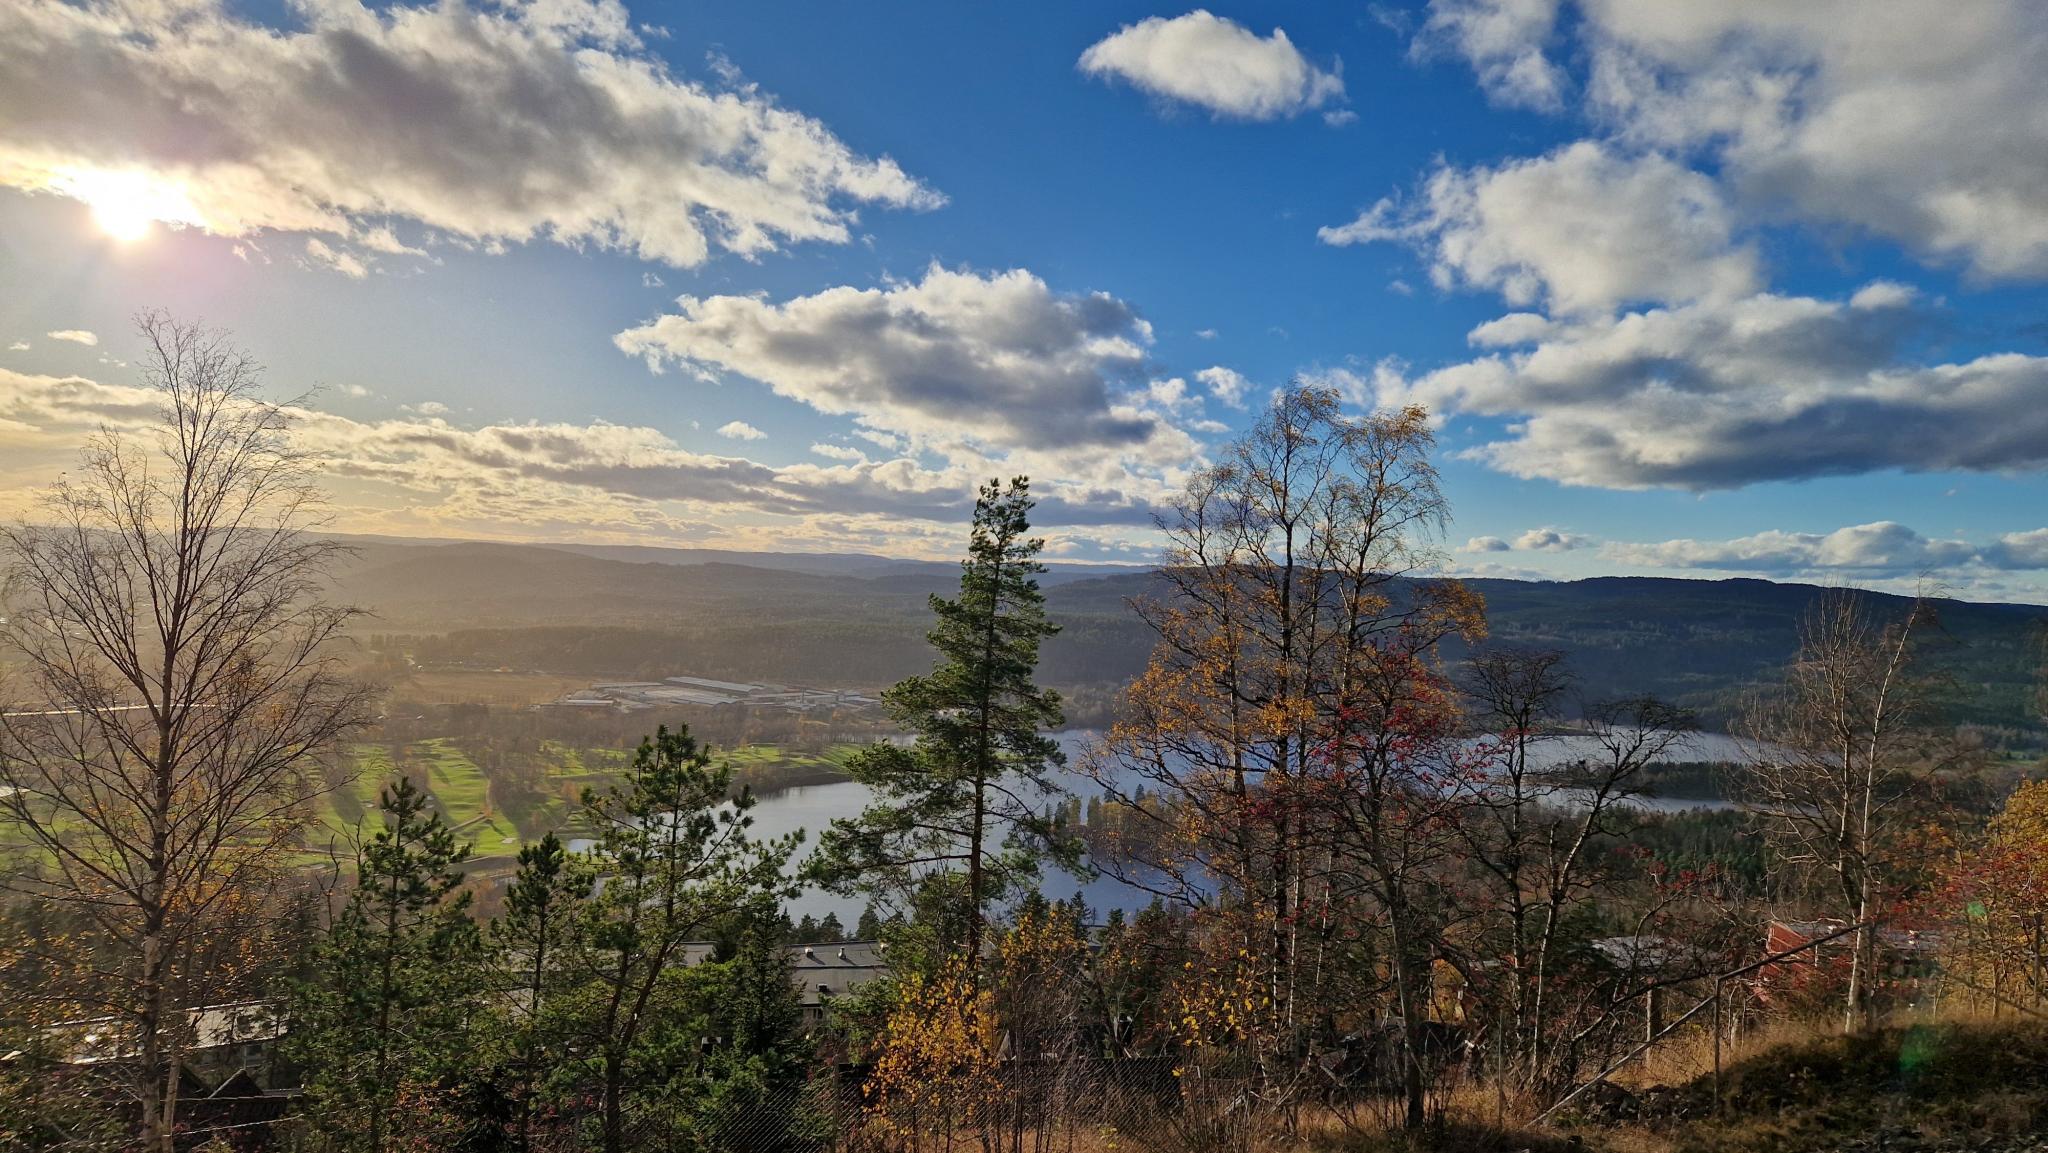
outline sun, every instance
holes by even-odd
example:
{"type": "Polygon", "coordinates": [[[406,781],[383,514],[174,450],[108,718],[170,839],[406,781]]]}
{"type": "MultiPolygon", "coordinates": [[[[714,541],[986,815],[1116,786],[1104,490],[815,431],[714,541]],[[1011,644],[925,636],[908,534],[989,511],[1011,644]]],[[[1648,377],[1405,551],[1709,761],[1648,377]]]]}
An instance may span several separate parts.
{"type": "Polygon", "coordinates": [[[158,221],[177,227],[204,224],[183,187],[145,172],[94,170],[69,173],[57,183],[59,190],[86,205],[101,232],[120,243],[133,243],[146,237],[158,221]]]}
{"type": "Polygon", "coordinates": [[[154,220],[146,204],[136,198],[110,196],[89,204],[93,218],[102,231],[114,239],[126,243],[140,240],[147,235],[154,220]]]}

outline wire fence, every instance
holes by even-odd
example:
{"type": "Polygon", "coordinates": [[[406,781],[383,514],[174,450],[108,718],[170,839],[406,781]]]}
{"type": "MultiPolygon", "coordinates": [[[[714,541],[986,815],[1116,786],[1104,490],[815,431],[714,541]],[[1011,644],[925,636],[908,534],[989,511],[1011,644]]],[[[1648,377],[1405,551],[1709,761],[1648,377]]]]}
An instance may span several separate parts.
{"type": "MultiPolygon", "coordinates": [[[[1396,1120],[1399,1099],[1387,1087],[1369,1083],[1340,1086],[1312,1072],[1293,1081],[1207,1073],[1163,1057],[1003,1062],[990,1075],[937,1092],[893,1096],[878,1090],[867,1067],[847,1066],[822,1072],[803,1084],[699,1106],[674,1108],[657,1101],[634,1105],[620,1120],[621,1147],[634,1153],[1106,1153],[1115,1150],[1149,1153],[1248,1149],[1307,1125],[1379,1129],[1396,1120]]],[[[555,1114],[528,1135],[525,1145],[536,1153],[579,1153],[604,1147],[602,1116],[588,1111],[555,1114]]]]}

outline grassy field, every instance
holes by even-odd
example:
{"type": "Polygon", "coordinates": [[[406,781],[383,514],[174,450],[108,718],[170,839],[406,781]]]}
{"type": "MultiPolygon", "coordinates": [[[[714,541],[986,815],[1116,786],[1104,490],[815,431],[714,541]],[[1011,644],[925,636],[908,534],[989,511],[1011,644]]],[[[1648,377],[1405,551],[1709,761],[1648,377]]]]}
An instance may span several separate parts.
{"type": "MultiPolygon", "coordinates": [[[[551,831],[568,838],[589,834],[580,821],[580,796],[585,788],[603,789],[622,775],[631,760],[631,750],[575,747],[550,740],[537,751],[545,787],[539,796],[507,797],[495,788],[486,771],[451,737],[396,744],[367,741],[345,750],[350,781],[322,792],[313,805],[312,820],[300,843],[308,863],[352,858],[358,839],[380,828],[379,794],[402,774],[428,793],[433,806],[461,839],[472,841],[477,858],[509,858],[521,847],[551,831]]],[[[838,744],[817,752],[799,752],[770,744],[715,750],[715,759],[734,768],[735,780],[766,796],[785,788],[839,778],[844,761],[859,746],[838,744]]]]}
{"type": "Polygon", "coordinates": [[[591,678],[524,672],[447,669],[414,671],[393,687],[407,699],[423,703],[479,703],[499,707],[521,707],[555,700],[590,685],[591,678]]]}
{"type": "Polygon", "coordinates": [[[486,855],[516,851],[522,839],[511,821],[500,817],[491,801],[490,783],[482,769],[447,738],[437,738],[406,745],[402,772],[428,790],[444,820],[462,837],[475,841],[477,854],[486,855]]]}

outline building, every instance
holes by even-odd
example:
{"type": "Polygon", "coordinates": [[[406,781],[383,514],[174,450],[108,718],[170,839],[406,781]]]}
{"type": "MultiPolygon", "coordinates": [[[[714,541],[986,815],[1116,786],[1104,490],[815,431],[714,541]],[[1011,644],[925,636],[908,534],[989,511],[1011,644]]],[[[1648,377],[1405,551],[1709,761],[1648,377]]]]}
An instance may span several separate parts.
{"type": "MultiPolygon", "coordinates": [[[[831,1001],[847,998],[872,982],[886,977],[893,971],[887,959],[888,943],[874,940],[858,940],[833,943],[793,944],[784,947],[789,956],[792,982],[799,992],[806,1024],[816,1024],[831,1001]]],[[[714,947],[710,942],[693,942],[684,946],[683,964],[701,964],[712,957],[714,947]]]]}
{"type": "MultiPolygon", "coordinates": [[[[1761,999],[1839,974],[1846,974],[1857,936],[1851,932],[1826,940],[1822,939],[1847,928],[1848,922],[1831,919],[1796,920],[1774,919],[1766,926],[1765,956],[1783,957],[1758,968],[1757,990],[1761,999]]],[[[1939,932],[1881,927],[1876,930],[1873,993],[1887,991],[1915,1000],[1922,983],[1936,975],[1943,938],[1939,932]]]]}
{"type": "Polygon", "coordinates": [[[551,703],[554,707],[575,708],[607,707],[627,711],[680,706],[718,708],[740,705],[785,712],[806,713],[819,710],[872,710],[881,704],[875,696],[843,690],[734,682],[679,674],[657,682],[644,681],[599,683],[551,703]]]}

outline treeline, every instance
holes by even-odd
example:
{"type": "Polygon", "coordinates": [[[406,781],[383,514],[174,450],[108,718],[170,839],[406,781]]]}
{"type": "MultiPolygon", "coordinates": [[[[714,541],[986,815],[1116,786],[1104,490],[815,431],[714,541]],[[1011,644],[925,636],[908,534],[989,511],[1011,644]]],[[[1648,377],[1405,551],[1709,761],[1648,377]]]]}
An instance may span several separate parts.
{"type": "MultiPolygon", "coordinates": [[[[774,607],[763,606],[764,615],[735,619],[723,625],[665,623],[642,628],[567,625],[458,630],[443,634],[399,635],[378,638],[377,644],[408,654],[425,667],[529,669],[603,680],[659,679],[685,672],[720,679],[867,689],[899,680],[929,665],[932,651],[918,636],[918,617],[910,612],[813,620],[776,619],[774,607]]],[[[1043,675],[1051,683],[1075,686],[1117,686],[1141,669],[1144,652],[1139,623],[1127,617],[1053,614],[1063,632],[1045,647],[1043,675]]]]}

